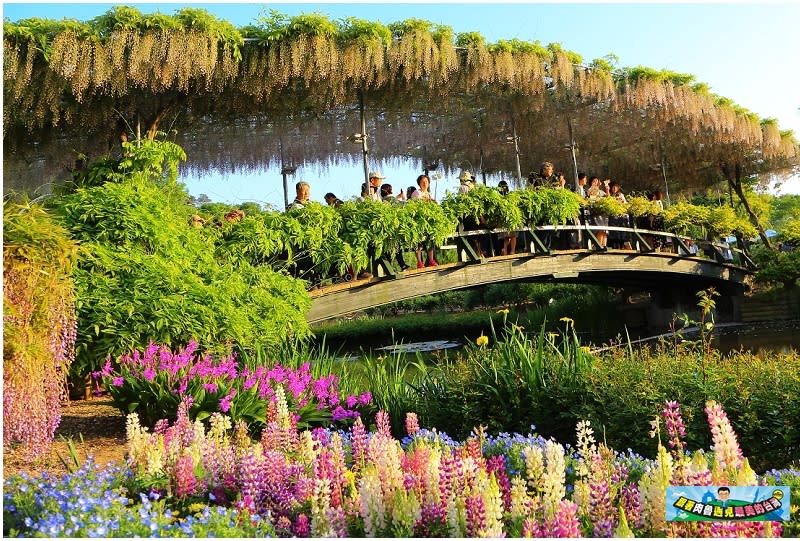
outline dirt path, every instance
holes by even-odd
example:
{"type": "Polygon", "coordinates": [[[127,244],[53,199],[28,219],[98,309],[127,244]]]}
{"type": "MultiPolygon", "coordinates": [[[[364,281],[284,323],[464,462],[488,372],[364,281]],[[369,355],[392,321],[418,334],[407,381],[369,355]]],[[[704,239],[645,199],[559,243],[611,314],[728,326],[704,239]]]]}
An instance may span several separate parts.
{"type": "Polygon", "coordinates": [[[88,401],[84,400],[72,401],[62,408],[62,418],[50,451],[33,463],[26,462],[16,450],[3,452],[3,479],[15,473],[26,472],[33,475],[45,472],[58,475],[67,472],[57,456],[69,457],[68,446],[60,437],[73,439],[81,462],[89,455],[94,457],[96,463],[103,465],[112,462],[121,463],[124,459],[126,438],[125,433],[125,418],[119,410],[112,406],[110,399],[99,398],[88,401]],[[80,435],[83,435],[83,443],[80,442],[80,435]]]}

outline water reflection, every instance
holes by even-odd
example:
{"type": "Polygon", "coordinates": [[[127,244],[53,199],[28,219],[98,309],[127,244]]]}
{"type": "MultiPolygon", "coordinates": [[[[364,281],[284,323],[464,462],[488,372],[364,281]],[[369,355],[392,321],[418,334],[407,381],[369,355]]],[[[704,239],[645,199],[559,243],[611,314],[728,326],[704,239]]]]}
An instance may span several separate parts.
{"type": "Polygon", "coordinates": [[[461,342],[450,340],[433,340],[429,341],[415,342],[397,344],[376,348],[375,351],[385,351],[390,354],[399,353],[424,353],[447,349],[457,348],[462,346],[461,342]]]}

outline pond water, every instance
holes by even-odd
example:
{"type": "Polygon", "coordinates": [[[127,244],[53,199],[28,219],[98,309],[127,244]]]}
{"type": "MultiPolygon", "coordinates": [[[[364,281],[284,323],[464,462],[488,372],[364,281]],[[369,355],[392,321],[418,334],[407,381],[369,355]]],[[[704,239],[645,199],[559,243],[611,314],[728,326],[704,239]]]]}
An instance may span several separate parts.
{"type": "MultiPolygon", "coordinates": [[[[800,350],[800,321],[780,321],[776,322],[764,322],[756,324],[721,324],[715,329],[712,345],[723,353],[741,350],[788,353],[791,349],[800,350]]],[[[450,337],[443,339],[400,343],[371,348],[375,355],[401,353],[414,354],[419,353],[426,354],[444,350],[456,350],[464,346],[464,341],[450,337]]],[[[631,335],[631,340],[641,344],[654,342],[660,337],[668,338],[672,335],[668,333],[663,335],[649,336],[631,335]]],[[[578,337],[582,343],[603,343],[595,336],[587,335],[578,337]]],[[[687,330],[683,332],[684,339],[697,340],[697,331],[687,330]]],[[[359,354],[347,356],[348,358],[358,358],[359,354]]],[[[616,335],[610,339],[620,338],[616,335]]]]}

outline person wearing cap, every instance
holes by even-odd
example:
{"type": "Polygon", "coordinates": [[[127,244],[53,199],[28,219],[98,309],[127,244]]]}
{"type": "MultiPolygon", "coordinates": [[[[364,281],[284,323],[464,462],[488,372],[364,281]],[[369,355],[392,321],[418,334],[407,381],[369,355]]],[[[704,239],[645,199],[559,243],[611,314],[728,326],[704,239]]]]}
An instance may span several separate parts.
{"type": "Polygon", "coordinates": [[[381,201],[381,197],[379,191],[382,182],[386,177],[382,175],[380,171],[372,171],[368,173],[369,177],[369,198],[376,201],[381,201]]]}
{"type": "Polygon", "coordinates": [[[460,184],[458,192],[459,194],[466,193],[472,189],[475,185],[475,180],[471,173],[467,170],[463,170],[459,176],[459,180],[460,184]]]}

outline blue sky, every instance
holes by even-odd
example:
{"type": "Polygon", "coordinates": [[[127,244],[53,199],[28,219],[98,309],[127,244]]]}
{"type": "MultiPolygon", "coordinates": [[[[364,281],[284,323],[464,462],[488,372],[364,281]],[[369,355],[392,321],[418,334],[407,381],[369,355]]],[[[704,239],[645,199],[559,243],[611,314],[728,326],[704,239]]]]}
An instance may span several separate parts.
{"type": "MultiPolygon", "coordinates": [[[[202,7],[237,26],[251,24],[264,9],[275,9],[288,15],[318,11],[334,19],[351,16],[388,23],[414,17],[451,26],[456,32],[479,31],[489,42],[513,38],[546,43],[556,42],[590,60],[613,52],[619,57],[621,66],[643,65],[694,74],[699,81],[709,84],[713,92],[727,97],[763,117],[776,117],[782,129],[792,129],[800,137],[800,4],[783,2],[760,4],[735,3],[673,4],[637,3],[610,4],[548,3],[400,3],[394,4],[348,3],[269,3],[227,4],[205,3],[132,4],[144,12],[159,11],[170,14],[180,7],[191,5],[202,7]]],[[[252,177],[185,179],[191,191],[206,193],[216,200],[251,199],[279,204],[283,198],[277,171],[267,171],[252,177]],[[263,181],[265,176],[277,179],[274,186],[263,181]],[[254,178],[262,179],[255,188],[254,178]]],[[[74,4],[3,3],[3,17],[13,20],[35,16],[59,19],[65,17],[86,20],[107,11],[114,3],[74,4]]],[[[336,191],[339,177],[351,179],[361,170],[358,163],[351,169],[297,172],[312,181],[314,199],[320,199],[326,191],[336,191]]],[[[413,180],[414,171],[398,167],[383,174],[413,180]]],[[[796,179],[782,190],[800,193],[800,180],[796,179]]],[[[443,187],[456,187],[456,179],[448,179],[443,187]]],[[[412,183],[398,180],[401,185],[412,183]]]]}

